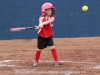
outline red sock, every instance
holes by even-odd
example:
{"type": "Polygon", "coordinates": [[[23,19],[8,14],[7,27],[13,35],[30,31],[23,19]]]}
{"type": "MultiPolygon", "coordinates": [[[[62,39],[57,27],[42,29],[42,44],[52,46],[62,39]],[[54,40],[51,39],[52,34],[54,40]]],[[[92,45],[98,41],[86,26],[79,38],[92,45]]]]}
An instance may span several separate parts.
{"type": "Polygon", "coordinates": [[[54,59],[54,61],[58,61],[58,59],[56,49],[51,49],[52,54],[54,59]]]}
{"type": "Polygon", "coordinates": [[[37,49],[35,57],[35,61],[37,61],[37,63],[40,57],[41,51],[38,51],[37,49]]]}

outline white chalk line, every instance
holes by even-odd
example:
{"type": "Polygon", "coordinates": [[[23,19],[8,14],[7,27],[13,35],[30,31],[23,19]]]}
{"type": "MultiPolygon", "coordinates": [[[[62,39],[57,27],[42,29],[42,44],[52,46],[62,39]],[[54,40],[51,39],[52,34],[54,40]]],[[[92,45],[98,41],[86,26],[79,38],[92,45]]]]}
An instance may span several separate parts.
{"type": "Polygon", "coordinates": [[[95,69],[100,69],[100,65],[93,67],[95,69]]]}
{"type": "MultiPolygon", "coordinates": [[[[0,61],[0,63],[3,63],[12,62],[25,61],[31,61],[29,60],[4,60],[0,61]]],[[[97,63],[95,62],[79,62],[69,61],[65,60],[67,61],[61,61],[63,60],[59,61],[59,62],[68,63],[97,63]]],[[[47,60],[43,60],[45,61],[41,60],[38,62],[53,62],[55,61],[47,60]]],[[[34,60],[33,59],[33,61],[34,61],[34,60]]]]}
{"type": "Polygon", "coordinates": [[[6,64],[0,64],[0,67],[2,67],[6,66],[6,64]]]}
{"type": "Polygon", "coordinates": [[[87,72],[85,71],[69,71],[63,75],[67,75],[78,74],[85,74],[87,72]]]}
{"type": "MultiPolygon", "coordinates": [[[[10,67],[20,67],[22,66],[11,65],[3,64],[6,63],[12,62],[25,61],[31,61],[29,60],[3,60],[1,61],[0,62],[0,67],[5,67],[3,66],[10,67]]],[[[65,60],[67,61],[60,61],[58,62],[64,63],[68,63],[81,64],[95,64],[97,62],[79,62],[69,61],[65,60]]],[[[46,63],[50,62],[54,62],[55,61],[46,60],[42,61],[44,60],[40,60],[39,62],[48,62],[46,63]]],[[[88,68],[100,69],[100,65],[94,67],[90,67],[88,68]]],[[[100,63],[100,62],[99,61],[99,63],[100,63]]]]}
{"type": "Polygon", "coordinates": [[[4,60],[0,62],[9,62],[14,61],[12,62],[18,61],[20,60],[4,60]]]}
{"type": "Polygon", "coordinates": [[[83,74],[87,72],[85,71],[68,71],[64,70],[66,71],[61,71],[49,70],[50,71],[37,70],[38,71],[34,70],[22,69],[15,69],[15,73],[22,73],[20,74],[24,73],[28,74],[26,73],[30,74],[28,73],[33,74],[62,74],[66,75],[77,74],[83,74]]]}
{"type": "Polygon", "coordinates": [[[23,61],[21,60],[3,60],[1,61],[0,62],[0,67],[20,67],[22,66],[11,65],[3,64],[6,63],[12,62],[23,61]]]}

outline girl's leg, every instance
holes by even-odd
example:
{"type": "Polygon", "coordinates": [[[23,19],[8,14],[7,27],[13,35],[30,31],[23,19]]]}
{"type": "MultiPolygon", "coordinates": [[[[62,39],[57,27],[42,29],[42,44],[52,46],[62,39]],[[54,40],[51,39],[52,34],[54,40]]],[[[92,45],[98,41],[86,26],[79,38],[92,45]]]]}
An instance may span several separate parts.
{"type": "Polygon", "coordinates": [[[35,60],[33,66],[37,66],[38,65],[38,61],[40,57],[41,51],[42,50],[38,49],[37,48],[35,56],[35,60]]]}
{"type": "Polygon", "coordinates": [[[35,56],[35,60],[37,63],[40,57],[41,51],[41,50],[37,49],[35,56]]]}
{"type": "Polygon", "coordinates": [[[55,62],[55,66],[59,66],[58,58],[55,46],[50,46],[51,51],[55,62]]]}

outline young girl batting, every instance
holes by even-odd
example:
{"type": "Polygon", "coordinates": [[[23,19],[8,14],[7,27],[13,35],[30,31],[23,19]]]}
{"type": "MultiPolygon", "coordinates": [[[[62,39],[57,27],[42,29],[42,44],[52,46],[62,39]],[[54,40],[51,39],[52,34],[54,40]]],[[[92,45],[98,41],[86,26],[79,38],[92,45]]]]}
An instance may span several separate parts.
{"type": "Polygon", "coordinates": [[[38,34],[37,44],[37,48],[35,56],[35,60],[33,64],[33,66],[38,66],[38,63],[42,49],[46,48],[48,45],[50,47],[51,51],[52,54],[54,59],[55,65],[55,66],[59,66],[59,64],[57,54],[56,49],[54,45],[53,38],[52,37],[54,33],[52,29],[52,27],[54,23],[55,18],[54,17],[55,13],[55,9],[52,4],[48,2],[49,3],[44,3],[41,8],[42,15],[39,19],[39,26],[35,26],[36,28],[34,29],[39,29],[38,34]]]}

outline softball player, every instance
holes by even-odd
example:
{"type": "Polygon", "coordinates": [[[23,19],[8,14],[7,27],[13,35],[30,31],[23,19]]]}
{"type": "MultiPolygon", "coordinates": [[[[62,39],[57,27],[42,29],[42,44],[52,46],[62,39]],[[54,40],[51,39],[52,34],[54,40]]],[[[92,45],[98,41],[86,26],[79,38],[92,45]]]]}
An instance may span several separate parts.
{"type": "Polygon", "coordinates": [[[59,66],[58,58],[57,55],[56,48],[55,48],[52,36],[54,33],[52,29],[52,27],[54,23],[55,18],[54,17],[55,13],[55,9],[52,4],[48,2],[49,3],[44,3],[41,8],[42,14],[42,15],[39,19],[39,26],[35,26],[37,27],[34,29],[39,29],[38,33],[37,46],[38,50],[37,48],[35,56],[35,62],[34,60],[33,66],[38,66],[38,61],[40,57],[41,51],[43,49],[47,47],[48,45],[50,48],[55,62],[55,66],[59,66]]]}

